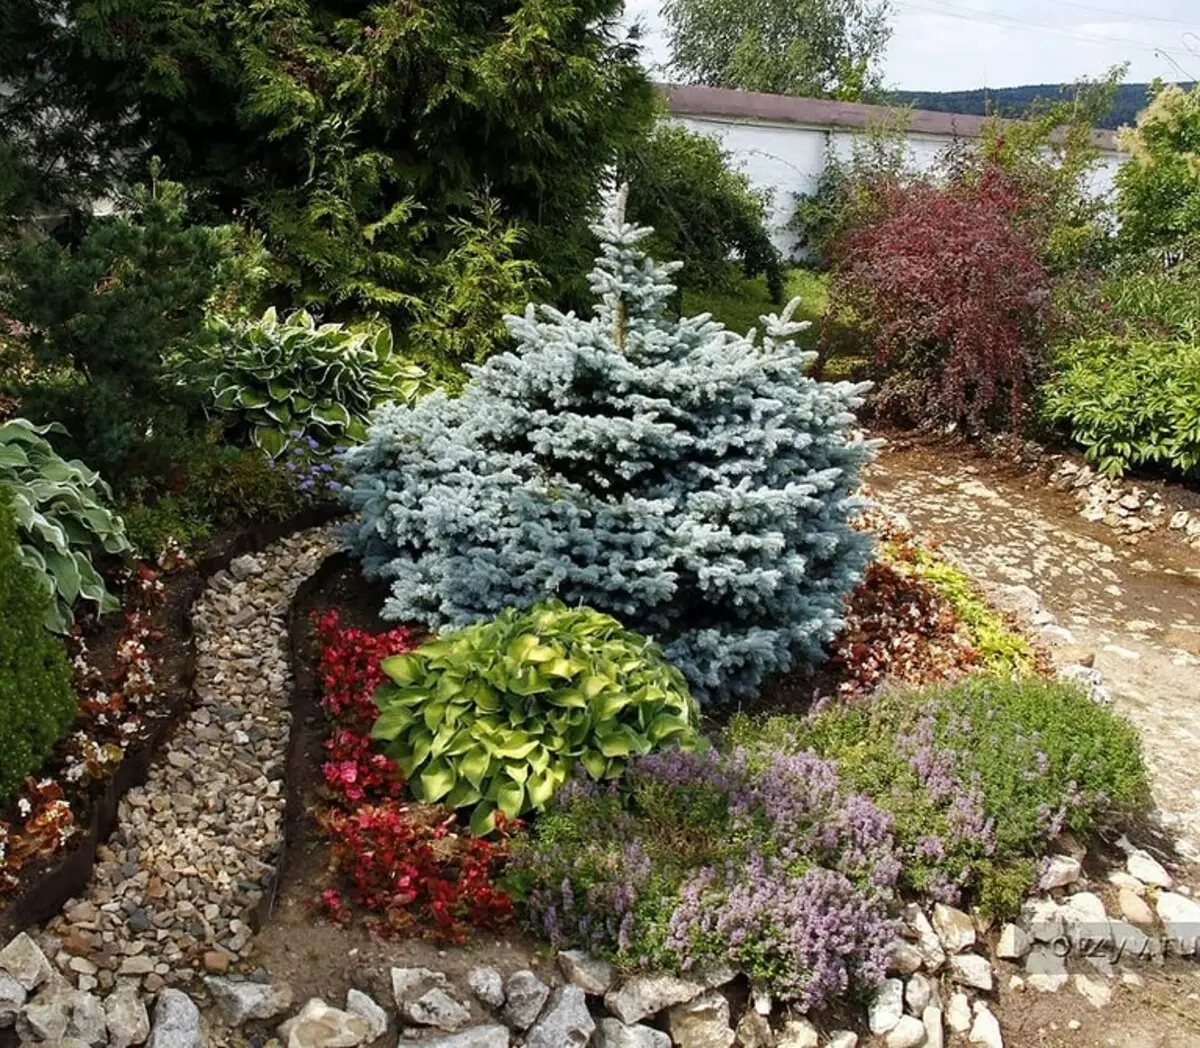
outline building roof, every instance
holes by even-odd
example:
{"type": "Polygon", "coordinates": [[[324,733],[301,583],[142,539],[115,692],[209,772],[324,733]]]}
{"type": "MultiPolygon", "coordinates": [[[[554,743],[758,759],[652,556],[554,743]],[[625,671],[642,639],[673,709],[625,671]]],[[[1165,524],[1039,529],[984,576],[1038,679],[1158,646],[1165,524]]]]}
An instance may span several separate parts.
{"type": "MultiPolygon", "coordinates": [[[[981,135],[985,118],[977,115],[906,109],[859,103],[787,96],[690,85],[665,85],[659,85],[667,100],[669,112],[676,116],[706,117],[800,124],[812,127],[865,128],[893,122],[899,117],[907,115],[909,132],[936,136],[976,138],[981,135]]],[[[1093,134],[1096,148],[1110,152],[1117,151],[1116,133],[1099,129],[1093,134]]]]}

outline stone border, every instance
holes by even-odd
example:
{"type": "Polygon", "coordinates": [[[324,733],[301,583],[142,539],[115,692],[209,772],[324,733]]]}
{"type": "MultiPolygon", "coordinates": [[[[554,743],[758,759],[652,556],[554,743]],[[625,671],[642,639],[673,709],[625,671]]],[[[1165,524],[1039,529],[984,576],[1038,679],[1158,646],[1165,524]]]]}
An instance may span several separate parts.
{"type": "Polygon", "coordinates": [[[208,586],[209,580],[239,556],[258,551],[292,533],[326,524],[343,516],[345,511],[337,505],[314,505],[289,519],[242,532],[217,551],[200,557],[186,587],[178,618],[166,625],[186,639],[189,650],[186,668],[178,680],[171,682],[172,697],[166,717],[155,725],[150,736],[126,755],[93,804],[90,820],[82,835],[54,866],[0,907],[0,941],[6,941],[22,931],[55,915],[67,901],[81,892],[91,878],[100,846],[116,828],[119,803],[130,789],[145,783],[154,759],[197,700],[193,687],[196,673],[195,643],[191,622],[191,610],[208,586]]]}

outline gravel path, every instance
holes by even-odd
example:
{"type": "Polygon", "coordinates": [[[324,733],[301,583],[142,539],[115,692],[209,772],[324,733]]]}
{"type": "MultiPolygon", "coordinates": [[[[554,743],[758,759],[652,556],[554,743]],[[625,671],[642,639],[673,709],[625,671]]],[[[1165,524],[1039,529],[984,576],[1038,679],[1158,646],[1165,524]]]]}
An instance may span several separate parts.
{"type": "Polygon", "coordinates": [[[869,484],[882,505],[907,517],[924,539],[940,541],[943,550],[987,587],[996,599],[1024,617],[1036,628],[1057,662],[1073,662],[1092,655],[1120,710],[1136,724],[1143,737],[1157,803],[1183,857],[1200,861],[1200,687],[1200,554],[1168,535],[1120,536],[1102,524],[1082,520],[1070,496],[1047,488],[1034,476],[1018,476],[956,449],[891,446],[870,469],[869,484]]]}
{"type": "Polygon", "coordinates": [[[138,984],[150,993],[169,983],[186,983],[202,968],[219,972],[246,952],[252,935],[246,919],[273,881],[284,828],[284,773],[290,725],[286,616],[293,593],[335,546],[329,529],[293,535],[259,554],[240,557],[213,578],[192,613],[197,649],[196,705],[143,786],[131,790],[120,804],[118,829],[100,851],[87,897],[69,904],[47,929],[62,942],[54,961],[80,990],[108,989],[117,982],[138,984]]]}

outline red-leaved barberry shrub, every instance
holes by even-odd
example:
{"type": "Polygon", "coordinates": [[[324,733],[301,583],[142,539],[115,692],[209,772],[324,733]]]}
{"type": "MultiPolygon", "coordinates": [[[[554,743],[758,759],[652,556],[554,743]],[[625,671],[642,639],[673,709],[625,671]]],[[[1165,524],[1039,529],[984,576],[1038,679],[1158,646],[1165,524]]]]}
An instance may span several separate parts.
{"type": "Polygon", "coordinates": [[[380,935],[414,931],[442,940],[463,942],[470,927],[494,926],[512,919],[512,899],[495,887],[495,879],[508,857],[508,838],[521,824],[499,824],[496,840],[483,840],[459,833],[456,814],[448,807],[402,803],[403,779],[393,759],[375,749],[369,730],[379,714],[371,696],[383,679],[382,659],[414,649],[413,633],[401,626],[378,634],[341,625],[337,611],[331,610],[312,616],[320,651],[317,670],[322,686],[322,706],[332,722],[322,772],[334,804],[318,813],[318,820],[330,843],[330,871],[343,887],[324,890],[317,905],[329,919],[342,924],[352,920],[354,905],[370,912],[372,926],[380,935]]]}
{"type": "Polygon", "coordinates": [[[966,422],[976,428],[1019,425],[1023,406],[1041,371],[1050,305],[1050,277],[1039,259],[1037,233],[1027,222],[1027,200],[1019,184],[998,167],[986,166],[968,176],[941,184],[923,180],[882,185],[872,219],[847,231],[832,248],[834,275],[831,293],[835,316],[850,317],[874,343],[876,361],[886,374],[916,377],[923,384],[925,412],[932,420],[966,422]]]}

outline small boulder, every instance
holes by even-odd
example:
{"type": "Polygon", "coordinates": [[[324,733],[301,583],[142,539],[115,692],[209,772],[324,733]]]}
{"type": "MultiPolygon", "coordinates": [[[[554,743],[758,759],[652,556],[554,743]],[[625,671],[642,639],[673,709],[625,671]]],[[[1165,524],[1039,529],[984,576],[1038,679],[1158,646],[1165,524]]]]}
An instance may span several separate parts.
{"type": "Polygon", "coordinates": [[[851,1031],[835,1031],[830,1034],[828,1042],[828,1048],[858,1048],[858,1035],[851,1031]]]}
{"type": "Polygon", "coordinates": [[[360,1016],[368,1025],[368,1043],[377,1040],[387,1032],[389,1022],[387,1013],[369,994],[352,987],[347,993],[345,1011],[350,1014],[360,1016]]]}
{"type": "Polygon", "coordinates": [[[901,940],[894,947],[891,956],[888,970],[902,975],[910,975],[920,970],[924,962],[924,958],[920,950],[911,943],[901,940]]]}
{"type": "Polygon", "coordinates": [[[199,1010],[193,1001],[184,992],[171,988],[165,988],[158,994],[155,1005],[152,1031],[146,1043],[147,1048],[204,1048],[206,1042],[199,1010]]]}
{"type": "Polygon", "coordinates": [[[900,979],[888,978],[882,984],[873,999],[868,1010],[868,1021],[871,1032],[875,1034],[885,1034],[896,1026],[903,1014],[903,984],[900,979]]]}
{"type": "Polygon", "coordinates": [[[921,1016],[925,1008],[934,1001],[935,987],[929,978],[917,972],[908,981],[905,988],[905,1002],[910,1013],[916,1016],[921,1016]]]}
{"type": "Polygon", "coordinates": [[[775,1039],[767,1018],[751,1007],[745,1011],[738,1023],[735,1031],[737,1048],[775,1048],[775,1039]]]}
{"type": "Polygon", "coordinates": [[[0,1028],[12,1025],[27,999],[27,993],[24,987],[13,977],[5,971],[0,971],[0,1028]]]}
{"type": "Polygon", "coordinates": [[[602,996],[612,988],[616,980],[616,971],[613,965],[579,950],[570,950],[559,953],[558,964],[565,978],[581,988],[586,994],[602,996]]]}
{"type": "Polygon", "coordinates": [[[597,1026],[588,1009],[586,995],[577,985],[567,985],[556,989],[551,995],[544,1011],[528,1032],[525,1039],[525,1048],[583,1048],[588,1045],[597,1026]]]}
{"type": "Polygon", "coordinates": [[[887,1035],[885,1043],[888,1048],[918,1048],[925,1042],[925,1028],[921,1020],[910,1015],[904,1015],[887,1035]]]}
{"type": "Polygon", "coordinates": [[[717,992],[708,992],[688,1002],[674,1006],[668,1012],[668,1026],[673,1044],[681,1048],[731,1048],[736,1036],[730,1025],[730,1011],[728,1002],[724,995],[717,992]]]}
{"type": "Polygon", "coordinates": [[[1032,945],[1031,938],[1027,932],[1018,925],[1010,923],[1003,925],[996,950],[997,957],[1008,960],[1020,960],[1028,953],[1032,945]]]}
{"type": "MultiPolygon", "coordinates": [[[[510,1033],[506,1027],[496,1024],[475,1027],[458,1033],[420,1042],[420,1048],[510,1048],[510,1033]]],[[[407,1042],[403,1039],[399,1042],[403,1047],[407,1042]]]]}
{"type": "Polygon", "coordinates": [[[948,954],[960,953],[972,947],[977,939],[974,924],[970,916],[964,912],[948,905],[937,903],[933,909],[932,923],[941,944],[948,954]]]}
{"type": "Polygon", "coordinates": [[[1121,887],[1118,892],[1118,903],[1124,918],[1133,924],[1151,928],[1155,922],[1155,915],[1145,900],[1126,887],[1121,887]]]}
{"type": "Polygon", "coordinates": [[[1082,871],[1081,863],[1078,859],[1067,855],[1054,855],[1047,859],[1039,881],[1040,887],[1044,890],[1065,887],[1078,881],[1082,871]]]}
{"type": "Polygon", "coordinates": [[[1142,883],[1169,890],[1174,884],[1173,878],[1160,863],[1144,851],[1135,850],[1128,853],[1126,863],[1128,873],[1142,883]]]}
{"type": "Polygon", "coordinates": [[[1200,905],[1177,893],[1163,891],[1158,894],[1156,901],[1156,911],[1163,924],[1167,936],[1181,942],[1193,942],[1200,933],[1200,905]]]}
{"type": "Polygon", "coordinates": [[[666,1033],[648,1026],[640,1024],[629,1026],[612,1017],[603,1017],[598,1020],[595,1038],[595,1048],[671,1048],[671,1039],[666,1033]]]}
{"type": "Polygon", "coordinates": [[[950,973],[953,980],[964,985],[987,992],[993,989],[993,976],[991,966],[987,959],[975,954],[962,954],[950,957],[950,973]]]}
{"type": "Polygon", "coordinates": [[[108,1044],[107,1026],[104,1007],[99,998],[85,992],[75,992],[72,996],[71,1016],[67,1029],[67,1038],[74,1038],[94,1046],[104,1046],[108,1044]]]}
{"type": "Polygon", "coordinates": [[[550,988],[530,970],[521,970],[512,974],[505,983],[504,989],[506,1000],[503,1013],[504,1020],[512,1027],[519,1030],[527,1030],[538,1017],[550,994],[550,988]]]}
{"type": "Polygon", "coordinates": [[[794,1019],[787,1022],[779,1036],[777,1043],[777,1048],[817,1048],[819,1041],[819,1034],[815,1027],[807,1020],[799,1019],[794,1019]]]}
{"type": "Polygon", "coordinates": [[[1069,977],[1063,959],[1054,948],[1042,945],[1034,946],[1025,959],[1026,983],[1030,988],[1040,992],[1058,992],[1067,982],[1069,977]]]}
{"type": "Polygon", "coordinates": [[[1074,983],[1076,991],[1095,1008],[1099,1009],[1105,1007],[1111,1002],[1112,994],[1112,987],[1105,982],[1077,973],[1074,977],[1074,983]]]}
{"type": "Polygon", "coordinates": [[[936,972],[946,962],[946,954],[933,927],[920,907],[915,903],[906,905],[903,913],[904,921],[915,936],[917,948],[923,956],[925,964],[929,971],[936,972]]]}
{"type": "Polygon", "coordinates": [[[231,1027],[237,1027],[251,1020],[271,1020],[287,1012],[292,1005],[293,995],[290,987],[286,984],[273,985],[264,983],[238,981],[216,976],[209,976],[203,979],[224,1022],[231,1027]]]}
{"type": "Polygon", "coordinates": [[[449,1032],[460,1030],[470,1022],[471,1016],[469,1008],[441,987],[432,987],[415,999],[407,1003],[401,1010],[402,1016],[413,1024],[432,1027],[449,1032]]]}
{"type": "Polygon", "coordinates": [[[150,1022],[147,1010],[138,991],[130,986],[122,986],[113,992],[104,1002],[106,1024],[110,1048],[130,1048],[144,1043],[150,1034],[150,1022]]]}
{"type": "Polygon", "coordinates": [[[974,1020],[970,1031],[969,1040],[971,1044],[981,1045],[985,1048],[1003,1048],[1003,1040],[998,1020],[982,1002],[976,1001],[974,1007],[974,1020]]]}
{"type": "Polygon", "coordinates": [[[0,970],[5,971],[22,986],[28,994],[52,977],[53,971],[47,958],[30,936],[23,932],[13,938],[0,952],[0,970]]]}
{"type": "Polygon", "coordinates": [[[366,1042],[370,1032],[368,1022],[360,1016],[334,1008],[319,998],[310,998],[299,1013],[278,1026],[278,1033],[287,1048],[354,1048],[366,1042]]]}
{"type": "Polygon", "coordinates": [[[33,1042],[57,1040],[66,1036],[72,1012],[72,992],[47,991],[28,1001],[16,1020],[17,1033],[23,1042],[33,1042]]]}
{"type": "Polygon", "coordinates": [[[955,992],[949,1001],[946,1013],[947,1023],[955,1033],[965,1033],[969,1030],[972,1020],[969,1000],[966,994],[961,992],[955,992]]]}
{"type": "Polygon", "coordinates": [[[495,967],[481,966],[470,970],[467,977],[467,982],[470,989],[481,1002],[493,1008],[501,1008],[505,1002],[502,974],[495,967]]]}
{"type": "Polygon", "coordinates": [[[700,995],[705,990],[701,984],[669,975],[634,976],[605,995],[604,1002],[608,1011],[626,1024],[632,1025],[669,1007],[689,1001],[700,995]]]}
{"type": "Polygon", "coordinates": [[[923,1010],[921,1017],[925,1032],[924,1048],[943,1048],[944,1042],[943,1014],[941,1008],[931,1004],[923,1010]]]}

